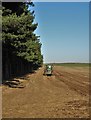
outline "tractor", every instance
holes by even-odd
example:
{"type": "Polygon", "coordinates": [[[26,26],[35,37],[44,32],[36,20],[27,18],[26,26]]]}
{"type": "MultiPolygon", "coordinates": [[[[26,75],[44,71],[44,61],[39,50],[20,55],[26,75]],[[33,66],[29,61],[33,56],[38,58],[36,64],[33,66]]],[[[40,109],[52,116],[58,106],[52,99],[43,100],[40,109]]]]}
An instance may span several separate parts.
{"type": "Polygon", "coordinates": [[[53,66],[48,64],[48,65],[45,66],[44,71],[44,75],[51,76],[53,73],[53,66]]]}

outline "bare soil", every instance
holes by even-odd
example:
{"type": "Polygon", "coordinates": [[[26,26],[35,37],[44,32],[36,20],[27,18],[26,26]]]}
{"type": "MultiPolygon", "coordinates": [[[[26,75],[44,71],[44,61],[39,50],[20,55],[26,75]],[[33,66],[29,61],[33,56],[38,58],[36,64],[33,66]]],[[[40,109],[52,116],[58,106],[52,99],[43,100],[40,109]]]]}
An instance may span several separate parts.
{"type": "Polygon", "coordinates": [[[68,67],[58,66],[54,66],[53,76],[44,76],[43,73],[44,69],[43,67],[41,68],[33,74],[29,74],[25,77],[29,78],[26,80],[23,79],[23,83],[24,83],[26,87],[22,88],[11,88],[6,86],[2,86],[2,113],[3,118],[88,118],[89,116],[89,68],[87,67],[68,67]]]}

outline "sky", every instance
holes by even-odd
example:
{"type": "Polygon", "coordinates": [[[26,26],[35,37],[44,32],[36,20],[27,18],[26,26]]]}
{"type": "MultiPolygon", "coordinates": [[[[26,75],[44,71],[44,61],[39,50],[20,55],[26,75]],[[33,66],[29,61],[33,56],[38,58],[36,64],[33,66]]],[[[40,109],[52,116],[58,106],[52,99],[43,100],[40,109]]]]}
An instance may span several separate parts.
{"type": "Polygon", "coordinates": [[[42,48],[41,48],[44,59],[44,63],[53,63],[76,62],[89,62],[89,3],[87,2],[35,2],[35,7],[33,8],[35,12],[35,24],[36,22],[38,23],[38,27],[35,32],[36,34],[40,36],[40,40],[42,44],[42,48]]]}

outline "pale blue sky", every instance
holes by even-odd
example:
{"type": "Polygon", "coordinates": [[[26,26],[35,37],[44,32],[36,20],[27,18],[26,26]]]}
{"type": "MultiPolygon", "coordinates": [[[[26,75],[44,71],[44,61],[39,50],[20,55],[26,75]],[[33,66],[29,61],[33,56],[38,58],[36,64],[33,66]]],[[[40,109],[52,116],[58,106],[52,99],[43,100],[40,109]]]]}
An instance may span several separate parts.
{"type": "Polygon", "coordinates": [[[36,31],[34,32],[38,35],[40,35],[40,40],[42,44],[42,53],[44,57],[44,61],[45,63],[52,62],[88,62],[89,60],[89,3],[83,2],[61,2],[35,2],[35,7],[33,8],[35,12],[35,22],[38,22],[38,27],[36,31]]]}

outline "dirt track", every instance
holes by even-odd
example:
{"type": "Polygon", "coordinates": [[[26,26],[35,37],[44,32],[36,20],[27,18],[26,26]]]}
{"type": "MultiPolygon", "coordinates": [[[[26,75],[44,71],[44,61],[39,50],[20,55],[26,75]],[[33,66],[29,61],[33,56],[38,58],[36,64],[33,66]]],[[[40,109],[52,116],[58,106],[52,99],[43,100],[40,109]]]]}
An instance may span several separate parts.
{"type": "Polygon", "coordinates": [[[85,118],[89,117],[89,69],[86,67],[71,67],[73,68],[67,67],[63,67],[57,66],[55,67],[54,68],[54,75],[52,76],[43,76],[43,68],[39,69],[36,73],[28,75],[29,80],[30,79],[26,87],[21,89],[17,88],[15,88],[3,87],[3,112],[3,117],[12,118],[57,118],[67,118],[72,117],[72,118],[76,117],[76,118],[80,117],[81,118],[85,118]]]}

